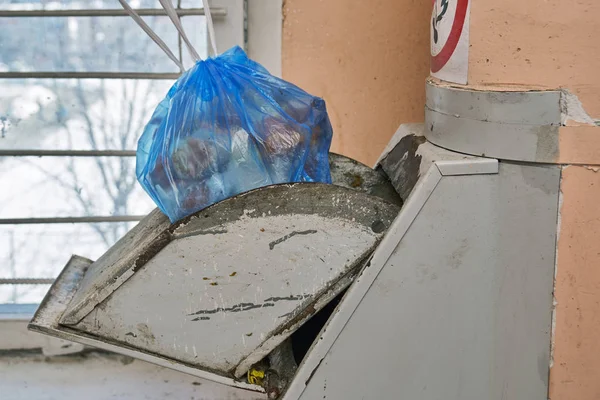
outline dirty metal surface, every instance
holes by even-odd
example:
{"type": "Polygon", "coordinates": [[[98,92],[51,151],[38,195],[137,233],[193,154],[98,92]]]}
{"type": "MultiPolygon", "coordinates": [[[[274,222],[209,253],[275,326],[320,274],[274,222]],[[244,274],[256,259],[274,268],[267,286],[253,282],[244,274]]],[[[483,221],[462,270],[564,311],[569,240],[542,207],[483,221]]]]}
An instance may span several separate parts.
{"type": "Polygon", "coordinates": [[[343,299],[342,304],[338,305],[314,342],[311,349],[302,361],[294,379],[284,395],[283,400],[298,400],[341,332],[381,271],[384,265],[393,253],[399,242],[419,213],[443,177],[438,168],[433,164],[414,187],[414,191],[404,204],[400,213],[390,228],[374,253],[369,263],[354,280],[353,284],[348,290],[343,299]]]}
{"type": "Polygon", "coordinates": [[[350,158],[332,153],[330,153],[330,167],[332,176],[332,180],[335,185],[341,186],[364,192],[368,194],[382,198],[394,204],[401,206],[402,201],[386,174],[380,170],[376,171],[369,167],[350,158]]]}
{"type": "Polygon", "coordinates": [[[72,300],[77,290],[80,286],[86,273],[93,261],[86,258],[74,255],[67,263],[42,301],[28,327],[34,330],[43,330],[49,328],[55,328],[58,324],[58,319],[72,300]]]}
{"type": "MultiPolygon", "coordinates": [[[[62,322],[66,324],[76,324],[98,304],[130,277],[134,274],[136,269],[140,267],[170,240],[169,236],[170,222],[159,210],[155,209],[94,263],[84,277],[78,291],[64,314],[62,322]]],[[[385,175],[344,156],[330,153],[330,163],[333,184],[376,196],[400,206],[401,202],[393,187],[385,175]]]]}
{"type": "Polygon", "coordinates": [[[226,200],[181,221],[169,229],[169,239],[153,257],[138,267],[131,277],[72,328],[127,347],[134,348],[224,376],[242,376],[253,363],[262,359],[289,336],[300,325],[350,283],[348,276],[356,271],[371,253],[399,211],[398,207],[377,197],[339,186],[319,184],[292,184],[267,187],[226,200]]]}
{"type": "Polygon", "coordinates": [[[219,397],[235,396],[231,398],[247,398],[246,393],[238,393],[242,389],[257,392],[264,392],[260,386],[252,385],[217,375],[195,368],[183,363],[177,363],[152,353],[145,352],[114,342],[81,332],[60,324],[59,320],[76,291],[86,271],[93,261],[74,255],[69,261],[38,308],[28,327],[32,331],[41,333],[61,339],[86,345],[135,358],[202,378],[207,379],[226,385],[221,387],[219,397]],[[235,389],[226,386],[237,388],[238,392],[232,393],[235,389]]]}
{"type": "MultiPolygon", "coordinates": [[[[479,173],[497,173],[497,160],[484,161],[480,158],[457,153],[435,146],[428,142],[424,135],[424,124],[403,124],[399,128],[390,142],[390,146],[385,150],[376,166],[376,170],[384,172],[389,178],[396,191],[405,202],[418,181],[429,169],[435,162],[453,162],[453,165],[465,166],[464,174],[479,173]],[[489,164],[492,168],[481,168],[482,162],[489,164]]],[[[449,164],[445,164],[446,170],[449,174],[456,171],[448,168],[449,164]]]]}
{"type": "Polygon", "coordinates": [[[431,170],[419,183],[385,238],[374,254],[370,265],[355,281],[301,366],[284,400],[341,399],[389,399],[398,397],[428,400],[441,399],[547,399],[554,263],[560,170],[557,166],[520,165],[500,162],[498,174],[443,176],[431,170]]]}
{"type": "Polygon", "coordinates": [[[170,223],[167,217],[160,210],[155,209],[89,267],[79,286],[79,290],[75,293],[62,318],[63,324],[75,324],[132,275],[136,267],[142,264],[157,251],[156,243],[165,241],[170,223]]]}
{"type": "Polygon", "coordinates": [[[559,128],[561,124],[561,91],[520,91],[503,92],[472,90],[443,86],[429,80],[426,85],[425,135],[431,143],[458,152],[479,156],[510,160],[546,163],[556,163],[559,153],[559,128]]]}

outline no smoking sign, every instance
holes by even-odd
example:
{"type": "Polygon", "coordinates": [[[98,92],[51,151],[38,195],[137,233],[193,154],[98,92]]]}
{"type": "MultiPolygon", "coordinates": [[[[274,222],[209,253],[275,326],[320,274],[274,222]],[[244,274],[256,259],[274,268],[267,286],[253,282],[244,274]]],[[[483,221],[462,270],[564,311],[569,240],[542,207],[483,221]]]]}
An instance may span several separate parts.
{"type": "Polygon", "coordinates": [[[442,80],[462,84],[467,84],[468,67],[469,33],[470,0],[434,0],[432,15],[430,23],[431,63],[431,75],[442,80]]]}

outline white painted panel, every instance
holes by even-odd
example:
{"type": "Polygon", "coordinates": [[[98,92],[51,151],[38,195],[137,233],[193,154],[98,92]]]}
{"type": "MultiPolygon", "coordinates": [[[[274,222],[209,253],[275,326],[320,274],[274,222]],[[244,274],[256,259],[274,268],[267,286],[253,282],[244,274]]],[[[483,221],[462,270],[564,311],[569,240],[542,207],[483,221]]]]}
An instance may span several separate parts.
{"type": "MultiPolygon", "coordinates": [[[[522,399],[543,400],[547,399],[556,224],[558,198],[559,168],[501,163],[499,174],[443,177],[406,233],[396,237],[397,248],[390,240],[397,230],[392,226],[385,240],[375,253],[371,267],[377,269],[378,254],[389,252],[391,244],[396,248],[372,284],[357,280],[345,298],[309,357],[320,361],[306,372],[301,365],[293,390],[284,399],[297,399],[298,389],[308,382],[301,399],[394,399],[399,398],[429,400],[446,399],[522,399]],[[325,354],[320,343],[334,343],[325,354]],[[368,292],[363,297],[361,285],[368,285],[368,292]],[[338,315],[351,316],[344,321],[338,315]]],[[[402,212],[396,222],[402,221],[402,212]]]]}
{"type": "Polygon", "coordinates": [[[246,217],[185,237],[177,238],[137,272],[101,305],[96,307],[77,327],[93,334],[114,339],[139,348],[187,363],[225,372],[234,368],[274,334],[280,338],[269,342],[265,355],[292,332],[282,330],[282,326],[291,323],[306,306],[354,266],[375,244],[378,236],[369,226],[349,220],[300,214],[253,218],[246,217]]]}

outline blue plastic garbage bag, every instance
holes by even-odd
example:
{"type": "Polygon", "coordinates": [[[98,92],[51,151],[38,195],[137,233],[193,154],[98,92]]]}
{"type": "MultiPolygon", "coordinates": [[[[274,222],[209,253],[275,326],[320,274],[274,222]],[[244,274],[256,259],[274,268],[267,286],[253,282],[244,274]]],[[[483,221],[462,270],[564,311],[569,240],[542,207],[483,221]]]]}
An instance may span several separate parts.
{"type": "Polygon", "coordinates": [[[139,182],[159,207],[173,222],[223,199],[256,188],[273,184],[295,182],[318,182],[331,183],[328,155],[332,137],[332,129],[327,113],[324,101],[283,80],[270,75],[264,67],[248,58],[242,49],[235,47],[219,56],[198,62],[180,77],[156,109],[138,142],[136,171],[139,182]]]}

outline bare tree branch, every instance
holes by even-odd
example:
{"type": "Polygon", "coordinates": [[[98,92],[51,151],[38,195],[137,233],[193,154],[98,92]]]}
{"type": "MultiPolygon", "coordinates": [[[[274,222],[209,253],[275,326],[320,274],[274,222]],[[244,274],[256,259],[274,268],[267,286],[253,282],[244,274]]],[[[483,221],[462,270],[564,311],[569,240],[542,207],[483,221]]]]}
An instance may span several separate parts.
{"type": "MultiPolygon", "coordinates": [[[[54,94],[50,100],[26,100],[39,106],[39,113],[30,117],[31,126],[40,126],[40,141],[48,139],[72,150],[82,144],[94,150],[103,148],[125,150],[135,148],[136,142],[156,104],[149,99],[155,98],[157,81],[57,80],[39,80],[31,86],[43,86],[54,94]]],[[[140,34],[137,27],[129,21],[93,18],[87,22],[78,21],[75,27],[68,20],[42,27],[32,27],[32,34],[52,35],[53,41],[32,41],[31,45],[27,44],[25,57],[40,62],[39,68],[51,67],[59,70],[130,69],[155,71],[171,65],[168,59],[163,63],[161,59],[149,60],[148,56],[159,57],[148,37],[140,34]]],[[[133,206],[131,199],[137,187],[135,164],[128,158],[97,158],[83,161],[74,157],[67,157],[50,164],[32,159],[21,159],[36,174],[46,177],[44,182],[34,182],[38,177],[29,180],[37,190],[46,182],[61,196],[65,195],[65,207],[71,207],[84,215],[94,215],[100,210],[116,215],[127,215],[133,206]]],[[[45,262],[61,258],[55,251],[39,252],[27,251],[32,240],[43,242],[41,236],[47,235],[46,229],[37,227],[28,232],[20,230],[11,247],[11,254],[18,255],[19,264],[38,265],[37,258],[42,254],[45,262]]],[[[127,223],[88,224],[79,228],[82,233],[91,231],[93,240],[107,246],[111,245],[125,233],[131,224],[127,223]]],[[[4,40],[0,44],[0,56],[12,69],[15,63],[22,62],[17,51],[19,44],[4,40]],[[1,51],[3,45],[10,45],[11,54],[1,51]]],[[[161,19],[153,17],[148,22],[161,31],[165,26],[160,24],[161,19]]],[[[20,296],[31,290],[21,288],[12,297],[20,296]]],[[[76,234],[69,237],[81,244],[82,237],[76,234]]],[[[13,103],[11,98],[4,109],[12,111],[13,103]]],[[[40,0],[45,8],[50,3],[46,0],[40,0]]],[[[6,128],[0,120],[0,131],[6,128]]],[[[24,187],[19,196],[28,191],[24,187]]]]}

